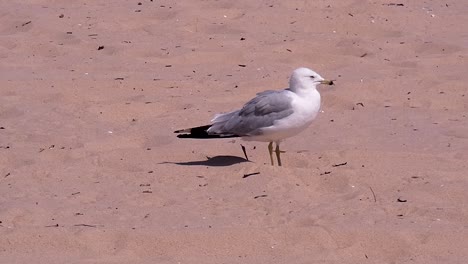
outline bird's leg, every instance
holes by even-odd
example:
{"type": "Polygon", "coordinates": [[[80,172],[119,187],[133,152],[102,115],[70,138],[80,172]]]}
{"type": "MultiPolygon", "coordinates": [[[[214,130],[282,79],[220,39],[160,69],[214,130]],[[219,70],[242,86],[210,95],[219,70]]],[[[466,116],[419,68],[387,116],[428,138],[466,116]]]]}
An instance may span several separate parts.
{"type": "Polygon", "coordinates": [[[281,151],[279,147],[279,143],[277,141],[276,143],[276,147],[275,151],[278,163],[278,166],[282,166],[280,155],[280,153],[284,153],[284,151],[281,151]]]}
{"type": "Polygon", "coordinates": [[[243,152],[247,161],[249,161],[246,151],[245,145],[244,147],[242,144],[240,144],[243,152]]]}
{"type": "Polygon", "coordinates": [[[274,166],[273,155],[273,142],[270,142],[268,146],[269,153],[270,155],[271,165],[274,166]]]}

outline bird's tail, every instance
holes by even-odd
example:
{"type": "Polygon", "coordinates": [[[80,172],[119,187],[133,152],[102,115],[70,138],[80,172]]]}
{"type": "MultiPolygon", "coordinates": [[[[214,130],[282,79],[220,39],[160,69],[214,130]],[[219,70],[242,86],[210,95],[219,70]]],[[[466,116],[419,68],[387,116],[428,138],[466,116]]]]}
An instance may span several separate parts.
{"type": "Polygon", "coordinates": [[[210,134],[206,131],[213,125],[203,125],[205,126],[194,127],[192,128],[177,130],[173,132],[178,134],[177,137],[180,138],[184,138],[203,139],[224,138],[240,137],[238,135],[226,134],[210,134]]]}

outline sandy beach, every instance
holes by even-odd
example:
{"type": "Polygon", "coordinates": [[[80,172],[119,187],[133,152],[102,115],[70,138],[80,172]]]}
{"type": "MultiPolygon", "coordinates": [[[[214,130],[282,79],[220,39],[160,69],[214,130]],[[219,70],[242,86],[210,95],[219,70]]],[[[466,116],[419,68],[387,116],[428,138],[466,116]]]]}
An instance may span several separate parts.
{"type": "Polygon", "coordinates": [[[246,1],[172,1],[168,0],[104,1],[29,0],[0,3],[0,206],[0,263],[9,263],[425,263],[465,263],[468,256],[468,32],[468,7],[463,0],[435,1],[246,1]],[[242,141],[236,138],[217,140],[177,139],[173,130],[208,124],[215,113],[234,111],[260,91],[287,88],[290,73],[297,67],[307,67],[334,81],[336,85],[320,87],[323,111],[308,129],[282,143],[284,167],[271,166],[266,143],[242,141]],[[240,144],[246,146],[249,162],[244,159],[240,144]]]}

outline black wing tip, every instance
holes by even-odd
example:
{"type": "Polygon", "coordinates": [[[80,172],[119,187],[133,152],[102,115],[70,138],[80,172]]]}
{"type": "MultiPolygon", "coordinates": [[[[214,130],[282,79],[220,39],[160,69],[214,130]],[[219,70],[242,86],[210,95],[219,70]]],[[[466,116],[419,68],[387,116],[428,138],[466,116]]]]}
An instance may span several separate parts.
{"type": "Polygon", "coordinates": [[[174,131],[174,133],[178,133],[191,132],[186,130],[188,129],[180,129],[182,130],[178,130],[174,131]]]}
{"type": "Polygon", "coordinates": [[[210,125],[203,125],[205,126],[193,127],[194,128],[180,129],[173,132],[180,135],[177,135],[178,138],[202,138],[200,139],[207,138],[211,138],[209,137],[213,135],[208,135],[207,130],[212,126],[210,125]],[[185,133],[183,134],[180,133],[185,133]]]}
{"type": "Polygon", "coordinates": [[[192,135],[190,134],[178,134],[177,137],[180,138],[192,138],[192,135]]]}
{"type": "Polygon", "coordinates": [[[178,138],[182,138],[199,139],[217,139],[232,138],[241,137],[237,135],[219,135],[201,134],[181,134],[177,135],[178,138]]]}
{"type": "Polygon", "coordinates": [[[233,135],[227,134],[223,135],[215,134],[208,134],[207,131],[212,125],[203,125],[205,126],[194,127],[192,128],[177,130],[173,132],[178,134],[177,137],[180,138],[204,139],[224,138],[228,138],[239,137],[238,135],[233,135]],[[185,133],[183,134],[180,133],[185,133]]]}

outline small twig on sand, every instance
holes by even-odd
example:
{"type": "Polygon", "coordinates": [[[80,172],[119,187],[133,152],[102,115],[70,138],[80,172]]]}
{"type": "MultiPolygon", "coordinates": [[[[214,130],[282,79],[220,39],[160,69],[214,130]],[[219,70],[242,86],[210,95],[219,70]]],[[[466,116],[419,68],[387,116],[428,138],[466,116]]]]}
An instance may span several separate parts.
{"type": "Polygon", "coordinates": [[[332,167],[337,167],[347,165],[347,162],[345,162],[341,163],[332,165],[332,167]]]}
{"type": "Polygon", "coordinates": [[[242,144],[240,144],[243,152],[247,161],[249,161],[246,151],[245,145],[244,147],[242,144]]]}
{"type": "Polygon", "coordinates": [[[90,227],[98,227],[96,225],[82,224],[76,224],[73,226],[77,226],[90,227]]]}
{"type": "Polygon", "coordinates": [[[247,177],[260,174],[260,172],[253,172],[255,173],[251,173],[245,174],[244,173],[243,178],[247,178],[247,177]]]}
{"type": "Polygon", "coordinates": [[[376,196],[372,188],[373,187],[369,187],[373,195],[374,201],[374,202],[378,201],[376,199],[376,196]]]}

